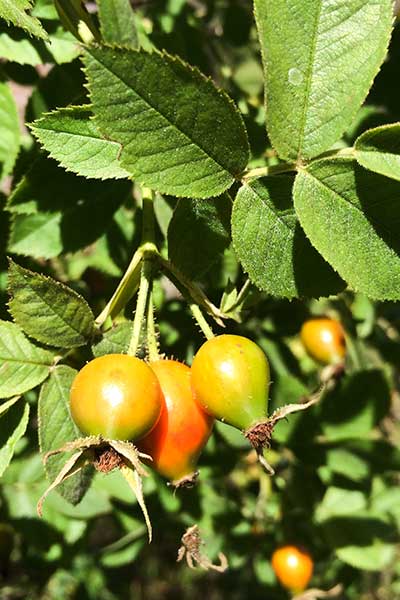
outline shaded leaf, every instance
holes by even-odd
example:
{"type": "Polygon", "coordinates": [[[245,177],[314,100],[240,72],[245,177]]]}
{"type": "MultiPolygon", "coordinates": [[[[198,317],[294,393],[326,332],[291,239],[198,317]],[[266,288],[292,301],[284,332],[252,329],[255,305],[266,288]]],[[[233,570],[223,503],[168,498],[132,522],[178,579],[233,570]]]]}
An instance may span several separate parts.
{"type": "Polygon", "coordinates": [[[240,188],[234,203],[232,215],[232,238],[235,251],[244,269],[249,275],[251,281],[261,289],[272,295],[290,298],[302,296],[317,297],[330,295],[343,289],[344,283],[311,245],[300,226],[293,206],[292,195],[293,177],[286,176],[272,177],[257,180],[240,188]]]}
{"type": "Polygon", "coordinates": [[[135,19],[131,4],[129,0],[98,0],[98,6],[102,37],[106,43],[132,48],[138,48],[138,37],[136,29],[135,19]]]}
{"type": "MultiPolygon", "coordinates": [[[[69,399],[70,389],[77,372],[73,369],[65,365],[59,365],[53,370],[49,379],[42,387],[40,392],[38,409],[39,421],[39,443],[42,454],[60,448],[67,442],[81,437],[80,431],[71,418],[69,406],[69,399]]],[[[61,484],[58,490],[63,497],[73,504],[77,504],[86,492],[90,481],[87,471],[83,470],[61,484]]],[[[51,456],[46,463],[45,468],[49,480],[53,481],[66,461],[65,454],[51,456]]]]}
{"type": "Polygon", "coordinates": [[[355,155],[359,164],[368,169],[394,179],[400,180],[400,122],[395,124],[385,125],[364,132],[355,142],[355,155]]]}
{"type": "Polygon", "coordinates": [[[132,322],[126,321],[117,325],[104,333],[102,339],[92,346],[92,350],[95,357],[103,356],[103,355],[116,353],[119,354],[126,354],[128,350],[129,345],[132,334],[132,322]]]}
{"type": "Polygon", "coordinates": [[[321,426],[325,436],[330,440],[336,440],[355,439],[369,437],[372,430],[386,414],[390,403],[390,391],[386,380],[382,372],[376,369],[357,372],[350,376],[346,376],[336,388],[327,393],[321,405],[321,426]]]}
{"type": "Polygon", "coordinates": [[[199,279],[212,268],[213,264],[219,259],[223,252],[230,245],[230,218],[232,206],[232,202],[229,195],[225,194],[217,198],[210,200],[195,200],[183,199],[178,202],[168,229],[168,251],[170,259],[180,271],[189,277],[199,279]]]}
{"type": "Polygon", "coordinates": [[[127,181],[90,181],[60,169],[52,159],[39,158],[21,180],[8,199],[7,210],[14,214],[8,248],[10,252],[36,257],[50,258],[66,252],[74,252],[91,244],[108,230],[113,215],[129,194],[132,185],[127,181]]]}
{"type": "Polygon", "coordinates": [[[2,419],[1,423],[0,444],[0,477],[4,472],[10,462],[14,453],[17,442],[19,441],[26,431],[29,419],[29,405],[26,403],[21,402],[21,403],[16,404],[8,410],[7,417],[2,419]]]}
{"type": "Polygon", "coordinates": [[[338,158],[318,161],[312,164],[297,175],[294,187],[294,198],[295,206],[301,225],[311,242],[328,262],[337,270],[340,275],[355,291],[359,291],[374,299],[400,299],[400,239],[398,233],[398,224],[400,217],[400,206],[398,202],[400,183],[363,169],[352,158],[338,158]]]}
{"type": "Polygon", "coordinates": [[[20,141],[19,121],[17,109],[13,95],[8,85],[5,83],[0,82],[0,180],[11,172],[18,154],[20,141]]]}

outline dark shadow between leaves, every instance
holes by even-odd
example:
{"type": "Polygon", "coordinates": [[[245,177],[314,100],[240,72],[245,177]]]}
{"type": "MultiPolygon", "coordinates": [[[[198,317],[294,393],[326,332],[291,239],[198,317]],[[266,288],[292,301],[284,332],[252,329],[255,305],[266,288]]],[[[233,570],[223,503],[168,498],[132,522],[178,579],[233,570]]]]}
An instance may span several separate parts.
{"type": "Polygon", "coordinates": [[[388,542],[397,542],[397,537],[392,525],[388,524],[381,520],[373,517],[344,516],[342,517],[334,517],[324,521],[322,527],[331,545],[337,548],[348,546],[354,546],[367,547],[373,544],[376,539],[388,542]]]}

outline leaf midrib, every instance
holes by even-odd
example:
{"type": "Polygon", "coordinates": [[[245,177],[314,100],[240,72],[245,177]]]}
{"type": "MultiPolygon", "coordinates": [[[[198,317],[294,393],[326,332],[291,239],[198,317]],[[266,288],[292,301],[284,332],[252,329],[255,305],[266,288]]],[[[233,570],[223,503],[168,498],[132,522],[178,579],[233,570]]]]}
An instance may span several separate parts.
{"type": "Polygon", "coordinates": [[[316,53],[318,37],[317,36],[319,28],[319,23],[322,10],[322,0],[319,0],[319,5],[314,24],[314,29],[313,33],[308,65],[307,66],[306,86],[305,88],[303,108],[301,118],[300,137],[297,155],[300,159],[305,139],[305,133],[307,117],[307,113],[309,105],[310,92],[313,78],[314,68],[314,60],[316,53]]]}

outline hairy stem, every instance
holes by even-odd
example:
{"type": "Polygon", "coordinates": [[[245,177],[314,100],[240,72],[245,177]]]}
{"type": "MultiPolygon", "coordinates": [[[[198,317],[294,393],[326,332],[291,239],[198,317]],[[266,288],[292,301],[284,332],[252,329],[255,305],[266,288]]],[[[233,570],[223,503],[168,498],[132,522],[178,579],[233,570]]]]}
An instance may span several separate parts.
{"type": "Polygon", "coordinates": [[[150,287],[149,279],[145,271],[145,262],[142,267],[139,290],[133,324],[132,334],[128,350],[128,355],[134,356],[138,353],[140,342],[143,323],[146,319],[146,312],[150,287]]]}
{"type": "Polygon", "coordinates": [[[214,334],[211,328],[204,317],[199,306],[195,303],[191,303],[190,306],[191,311],[195,319],[207,340],[213,338],[214,334]]]}

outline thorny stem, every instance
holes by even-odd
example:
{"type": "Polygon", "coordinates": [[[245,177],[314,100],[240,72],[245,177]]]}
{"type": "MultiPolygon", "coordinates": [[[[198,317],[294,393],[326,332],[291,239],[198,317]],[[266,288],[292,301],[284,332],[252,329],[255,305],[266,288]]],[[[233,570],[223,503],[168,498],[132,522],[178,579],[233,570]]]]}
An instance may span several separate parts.
{"type": "Polygon", "coordinates": [[[194,318],[198,324],[200,328],[207,340],[208,340],[214,337],[214,333],[204,317],[201,310],[197,304],[191,302],[190,308],[194,318]]]}

